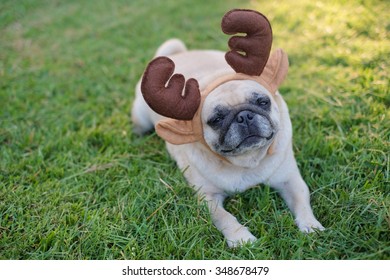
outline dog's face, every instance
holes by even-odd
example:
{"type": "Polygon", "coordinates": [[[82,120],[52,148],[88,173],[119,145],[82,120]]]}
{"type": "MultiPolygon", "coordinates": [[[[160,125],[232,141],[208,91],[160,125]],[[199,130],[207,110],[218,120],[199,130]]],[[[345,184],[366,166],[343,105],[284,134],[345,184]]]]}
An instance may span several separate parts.
{"type": "Polygon", "coordinates": [[[227,158],[233,163],[242,166],[250,167],[256,164],[266,155],[267,151],[277,134],[279,126],[279,111],[277,105],[272,96],[264,87],[254,81],[246,80],[240,80],[238,81],[230,81],[218,87],[209,94],[204,102],[201,116],[205,141],[213,151],[227,158]]]}

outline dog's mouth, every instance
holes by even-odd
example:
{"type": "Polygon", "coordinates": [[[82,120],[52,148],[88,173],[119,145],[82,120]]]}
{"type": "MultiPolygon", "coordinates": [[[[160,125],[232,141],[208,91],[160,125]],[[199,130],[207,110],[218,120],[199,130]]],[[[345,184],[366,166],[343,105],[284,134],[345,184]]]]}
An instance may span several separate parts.
{"type": "Polygon", "coordinates": [[[273,131],[270,136],[266,137],[265,137],[258,135],[250,135],[245,138],[235,147],[231,149],[225,149],[221,150],[222,153],[227,154],[232,153],[237,150],[239,150],[245,148],[255,147],[259,147],[259,145],[265,138],[266,142],[267,142],[273,139],[275,134],[273,131]]]}

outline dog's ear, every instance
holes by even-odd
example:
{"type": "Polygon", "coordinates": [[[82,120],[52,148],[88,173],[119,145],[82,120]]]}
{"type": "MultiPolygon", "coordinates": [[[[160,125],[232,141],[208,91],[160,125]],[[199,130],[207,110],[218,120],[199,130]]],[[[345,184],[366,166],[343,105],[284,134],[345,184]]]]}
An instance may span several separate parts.
{"type": "Polygon", "coordinates": [[[177,145],[192,143],[198,141],[198,136],[194,133],[193,126],[191,121],[178,120],[172,119],[165,119],[158,122],[155,126],[156,133],[162,138],[166,141],[172,144],[177,145]]]}
{"type": "Polygon", "coordinates": [[[278,49],[272,53],[266,65],[262,74],[261,73],[261,78],[268,84],[273,95],[277,90],[286,77],[287,75],[289,64],[287,55],[282,49],[278,49]]]}

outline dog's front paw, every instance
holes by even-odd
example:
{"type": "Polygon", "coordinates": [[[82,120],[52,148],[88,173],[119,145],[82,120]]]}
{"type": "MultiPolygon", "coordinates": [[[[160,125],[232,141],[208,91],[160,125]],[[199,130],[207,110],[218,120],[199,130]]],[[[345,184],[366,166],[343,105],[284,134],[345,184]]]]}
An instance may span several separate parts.
{"type": "Polygon", "coordinates": [[[297,218],[295,221],[297,225],[301,232],[306,233],[311,233],[315,231],[315,230],[319,230],[322,231],[326,229],[321,225],[322,224],[313,217],[311,218],[307,218],[303,219],[297,218]]]}
{"type": "Polygon", "coordinates": [[[237,230],[225,235],[226,239],[227,239],[227,243],[230,248],[234,248],[239,247],[245,244],[245,243],[249,243],[253,242],[257,240],[257,238],[251,234],[249,230],[245,227],[242,227],[237,230]]]}

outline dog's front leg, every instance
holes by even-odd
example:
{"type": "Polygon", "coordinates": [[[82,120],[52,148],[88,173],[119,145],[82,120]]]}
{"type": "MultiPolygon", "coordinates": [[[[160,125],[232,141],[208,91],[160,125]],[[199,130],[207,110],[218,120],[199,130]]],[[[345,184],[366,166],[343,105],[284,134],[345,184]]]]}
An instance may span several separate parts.
{"type": "Polygon", "coordinates": [[[287,177],[280,181],[270,181],[270,186],[278,190],[281,195],[285,201],[287,205],[292,212],[295,218],[295,222],[301,231],[306,233],[313,232],[314,229],[323,230],[325,229],[321,224],[315,217],[312,210],[310,203],[310,195],[308,187],[304,181],[301,176],[294,160],[287,177]]]}
{"type": "Polygon", "coordinates": [[[248,242],[252,242],[256,240],[256,239],[245,226],[241,225],[233,215],[224,209],[223,203],[225,196],[221,194],[205,194],[205,200],[207,201],[211,216],[213,222],[217,229],[222,232],[226,239],[229,247],[236,247],[248,242]]]}

